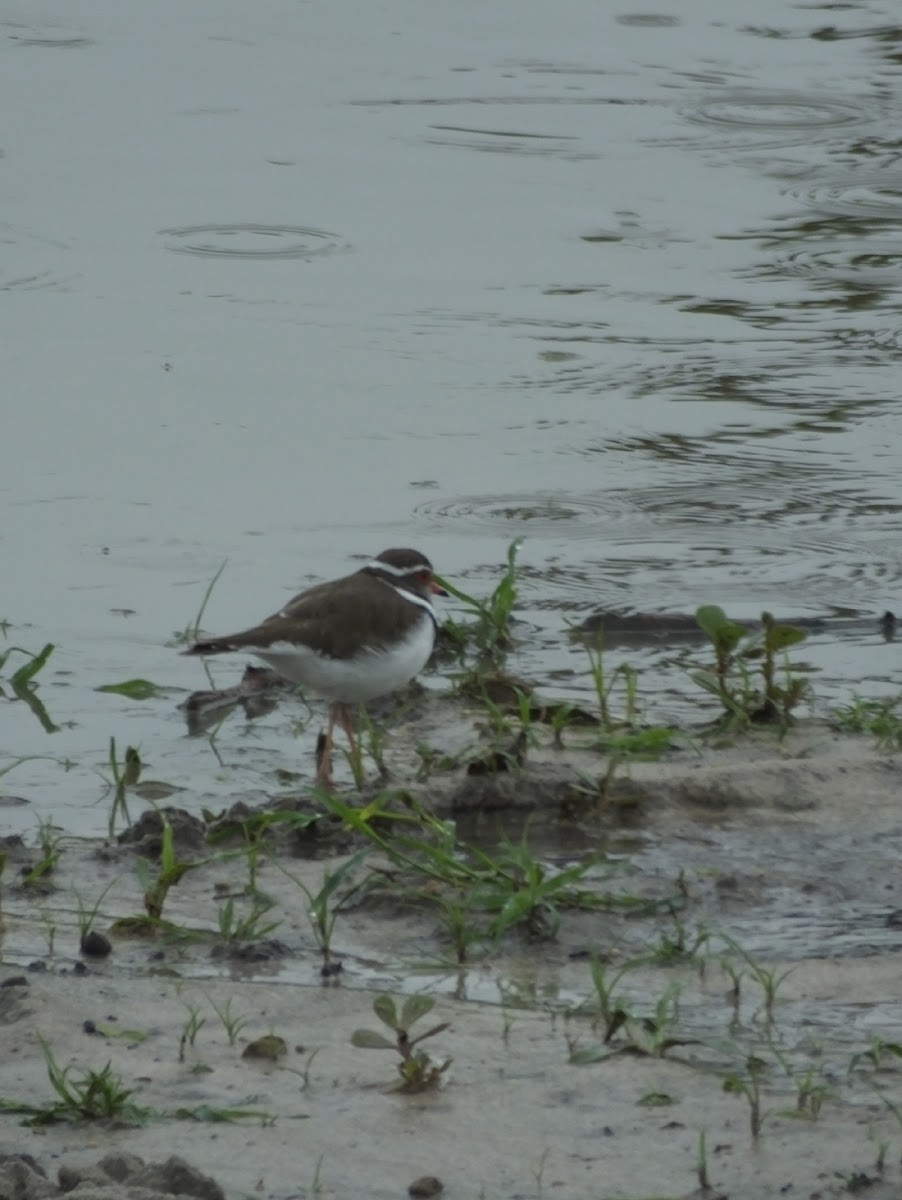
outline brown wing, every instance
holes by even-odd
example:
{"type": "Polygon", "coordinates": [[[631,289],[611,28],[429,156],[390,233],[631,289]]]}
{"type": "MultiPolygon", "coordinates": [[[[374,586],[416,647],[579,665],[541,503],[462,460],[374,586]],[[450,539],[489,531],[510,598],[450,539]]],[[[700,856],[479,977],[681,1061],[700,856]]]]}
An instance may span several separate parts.
{"type": "Polygon", "coordinates": [[[235,634],[199,642],[189,650],[189,654],[212,654],[241,649],[264,648],[278,642],[304,641],[331,658],[344,659],[352,657],[361,647],[380,648],[389,644],[424,615],[420,606],[404,600],[392,586],[372,576],[359,573],[343,580],[318,585],[294,597],[282,610],[255,627],[235,634]],[[352,578],[355,586],[350,591],[340,586],[352,578]]]}

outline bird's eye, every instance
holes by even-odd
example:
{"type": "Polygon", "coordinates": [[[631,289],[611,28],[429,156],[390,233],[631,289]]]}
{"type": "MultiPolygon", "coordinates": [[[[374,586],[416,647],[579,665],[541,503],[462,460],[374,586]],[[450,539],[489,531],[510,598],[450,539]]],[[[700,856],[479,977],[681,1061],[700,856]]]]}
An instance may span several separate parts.
{"type": "Polygon", "coordinates": [[[432,575],[431,571],[427,569],[423,569],[418,572],[418,579],[423,583],[427,583],[431,581],[432,575]]]}

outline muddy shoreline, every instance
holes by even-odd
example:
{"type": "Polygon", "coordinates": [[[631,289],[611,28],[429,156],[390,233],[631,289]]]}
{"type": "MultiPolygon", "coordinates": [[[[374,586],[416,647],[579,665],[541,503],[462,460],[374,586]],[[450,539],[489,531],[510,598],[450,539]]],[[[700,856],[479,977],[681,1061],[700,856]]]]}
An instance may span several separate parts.
{"type": "MultiPolygon", "coordinates": [[[[513,927],[458,966],[438,911],[399,888],[397,866],[375,849],[366,866],[385,873],[384,885],[347,904],[335,920],[333,956],[342,969],[326,980],[297,879],[313,889],[361,846],[332,815],[324,834],[272,826],[255,864],[255,887],[270,901],[273,930],[223,946],[221,912],[228,899],[247,912],[247,858],[230,839],[209,844],[220,814],[174,816],[178,856],[200,861],[167,895],[163,917],[188,935],[124,936],[116,920],[142,913],[146,882],[135,863],[160,851],[155,814],[135,824],[138,842],[61,841],[59,861],[41,888],[18,883],[36,858],[36,848],[8,844],[0,1005],[0,1099],[40,1107],[52,1098],[40,1036],[76,1078],[109,1062],[146,1113],[143,1121],[63,1121],[27,1128],[21,1112],[0,1112],[0,1154],[31,1154],[49,1172],[87,1168],[112,1152],[163,1165],[174,1154],[219,1183],[227,1196],[400,1196],[420,1176],[438,1177],[447,1196],[643,1197],[706,1194],[765,1200],[775,1195],[838,1196],[867,1180],[869,1196],[898,1195],[902,1072],[897,1067],[902,891],[898,878],[900,759],[816,722],[802,722],[783,739],[761,730],[716,747],[685,737],[658,762],[628,764],[603,802],[573,804],[604,771],[604,757],[576,731],[556,750],[547,736],[510,770],[473,776],[460,767],[416,781],[416,744],[423,727],[461,733],[434,699],[392,732],[388,758],[407,799],[457,827],[459,838],[488,847],[525,836],[550,874],[594,855],[585,886],[613,898],[608,907],[559,906],[555,928],[513,927]],[[435,997],[434,1020],[449,1024],[428,1050],[454,1060],[440,1088],[419,1094],[398,1093],[393,1055],[351,1045],[353,1030],[376,1026],[373,997],[422,993],[435,997]],[[109,884],[94,925],[112,937],[108,958],[80,956],[76,896],[92,901],[109,884]],[[591,974],[595,963],[627,1015],[612,1032],[591,974]],[[248,1045],[270,1033],[284,1040],[285,1053],[272,1061],[244,1056],[248,1045]],[[749,1091],[759,1092],[761,1132],[751,1134],[749,1091]],[[184,1038],[191,1011],[201,1023],[193,1040],[184,1038]],[[244,1022],[230,1031],[224,1010],[244,1022]]],[[[295,788],[265,805],[303,813],[312,798],[295,788]]],[[[115,1179],[97,1195],[137,1194],[115,1179]]]]}

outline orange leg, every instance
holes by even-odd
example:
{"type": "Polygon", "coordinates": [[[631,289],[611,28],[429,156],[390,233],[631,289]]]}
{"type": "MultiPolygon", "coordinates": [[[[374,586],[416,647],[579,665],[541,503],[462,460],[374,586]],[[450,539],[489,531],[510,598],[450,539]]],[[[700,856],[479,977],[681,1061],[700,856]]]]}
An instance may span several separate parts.
{"type": "Polygon", "coordinates": [[[316,775],[315,780],[316,786],[331,790],[333,785],[332,768],[332,754],[334,725],[339,714],[339,710],[342,706],[338,704],[331,704],[329,708],[329,719],[326,733],[318,739],[316,751],[316,775]]]}
{"type": "Polygon", "coordinates": [[[352,720],[346,704],[340,703],[334,707],[337,709],[336,716],[349,741],[352,760],[357,760],[358,754],[358,749],[355,737],[352,720]]]}
{"type": "Polygon", "coordinates": [[[319,735],[316,750],[316,770],[315,785],[331,791],[333,786],[332,765],[332,753],[334,742],[334,730],[336,722],[341,726],[348,739],[352,762],[359,762],[359,752],[350,713],[346,704],[338,701],[329,705],[329,718],[326,733],[319,735]]]}

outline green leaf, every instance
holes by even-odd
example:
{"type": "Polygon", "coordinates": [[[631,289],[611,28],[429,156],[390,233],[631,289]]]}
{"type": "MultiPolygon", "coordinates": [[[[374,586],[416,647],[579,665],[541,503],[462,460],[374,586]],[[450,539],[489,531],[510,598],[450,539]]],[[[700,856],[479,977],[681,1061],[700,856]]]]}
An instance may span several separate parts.
{"type": "Polygon", "coordinates": [[[396,1007],[393,998],[387,995],[380,995],[373,1002],[373,1009],[377,1017],[386,1025],[393,1030],[397,1030],[399,1027],[396,1007]]]}
{"type": "Polygon", "coordinates": [[[778,652],[786,649],[803,641],[807,638],[807,631],[799,627],[788,625],[777,625],[767,631],[767,646],[773,652],[778,652]]]}
{"type": "Polygon", "coordinates": [[[407,1032],[414,1023],[434,1007],[436,1001],[433,997],[423,994],[414,994],[407,998],[403,1006],[398,1027],[407,1032]]]}
{"type": "Polygon", "coordinates": [[[698,608],[695,615],[697,623],[702,630],[712,641],[716,640],[719,632],[729,621],[721,607],[713,605],[706,605],[698,608]]]}
{"type": "Polygon", "coordinates": [[[699,626],[717,648],[728,653],[732,651],[747,632],[744,626],[730,620],[719,606],[712,605],[700,606],[696,611],[696,620],[699,626]]]}
{"type": "Polygon", "coordinates": [[[351,1041],[352,1045],[363,1048],[382,1049],[392,1050],[396,1048],[395,1042],[391,1041],[378,1032],[365,1029],[358,1029],[352,1034],[351,1041]]]}
{"type": "Polygon", "coordinates": [[[719,697],[721,693],[721,687],[717,677],[713,672],[706,670],[701,670],[690,673],[690,678],[701,687],[705,690],[719,697]]]}
{"type": "Polygon", "coordinates": [[[589,1065],[601,1062],[618,1052],[604,1045],[597,1045],[574,1050],[570,1056],[569,1061],[572,1065],[589,1065]]]}
{"type": "Polygon", "coordinates": [[[14,688],[21,687],[32,679],[44,666],[55,648],[53,643],[47,643],[38,655],[30,656],[30,661],[18,669],[11,677],[11,682],[14,688]]]}
{"type": "Polygon", "coordinates": [[[98,692],[121,695],[131,699],[144,700],[159,695],[161,691],[159,686],[145,679],[135,678],[118,683],[103,685],[93,689],[98,692]]]}

